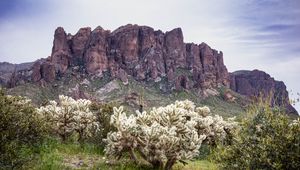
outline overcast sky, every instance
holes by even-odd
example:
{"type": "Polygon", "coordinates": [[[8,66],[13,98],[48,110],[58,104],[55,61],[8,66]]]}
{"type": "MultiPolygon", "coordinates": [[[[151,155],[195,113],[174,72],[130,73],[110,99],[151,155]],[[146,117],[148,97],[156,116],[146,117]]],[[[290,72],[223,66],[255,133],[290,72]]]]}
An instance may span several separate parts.
{"type": "Polygon", "coordinates": [[[121,26],[129,23],[141,25],[147,25],[163,31],[167,31],[180,26],[183,30],[185,42],[191,42],[198,43],[205,42],[213,48],[224,52],[224,61],[229,71],[244,69],[252,70],[257,69],[264,70],[276,79],[284,81],[288,89],[295,93],[300,91],[300,0],[125,0],[19,0],[0,0],[0,61],[6,61],[14,63],[33,61],[39,58],[44,58],[50,55],[51,51],[54,31],[57,26],[63,26],[68,33],[75,34],[79,28],[88,26],[94,28],[100,25],[105,29],[113,30],[121,26]]]}

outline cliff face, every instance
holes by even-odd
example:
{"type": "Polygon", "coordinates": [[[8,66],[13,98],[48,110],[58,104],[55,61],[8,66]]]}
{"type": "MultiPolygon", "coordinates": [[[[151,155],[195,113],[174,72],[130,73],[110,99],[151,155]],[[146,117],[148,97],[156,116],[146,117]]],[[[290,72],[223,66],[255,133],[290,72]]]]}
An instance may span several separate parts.
{"type": "Polygon", "coordinates": [[[238,71],[231,73],[230,74],[230,88],[234,91],[243,95],[245,95],[252,98],[261,97],[265,99],[268,99],[271,105],[275,105],[282,106],[285,108],[288,113],[293,114],[298,112],[290,105],[289,99],[288,92],[285,85],[282,81],[277,81],[268,74],[262,71],[256,70],[252,70],[254,71],[238,71]]]}
{"type": "Polygon", "coordinates": [[[288,95],[284,83],[276,81],[267,74],[261,71],[240,71],[229,74],[223,60],[223,53],[213,49],[204,43],[198,44],[184,42],[182,30],[179,28],[174,29],[165,33],[159,30],[155,30],[151,27],[134,25],[129,24],[121,27],[112,32],[99,27],[93,30],[88,27],[80,29],[75,35],[67,34],[61,26],[55,30],[51,56],[45,59],[41,59],[22,69],[17,69],[16,65],[4,64],[0,65],[0,70],[11,70],[7,72],[0,72],[0,84],[5,86],[12,87],[29,82],[36,82],[41,84],[50,83],[61,78],[69,72],[76,74],[101,77],[108,74],[112,79],[117,78],[127,84],[129,75],[138,81],[145,82],[153,81],[159,83],[161,91],[167,91],[187,89],[196,89],[201,95],[207,95],[206,91],[210,91],[220,86],[225,86],[241,94],[251,97],[262,93],[264,97],[272,95],[272,103],[286,107],[291,112],[295,111],[288,101],[288,95]]]}
{"type": "MultiPolygon", "coordinates": [[[[223,53],[210,48],[207,44],[203,43],[199,45],[195,44],[188,44],[184,43],[181,29],[177,28],[165,33],[159,30],[157,31],[152,28],[146,26],[130,25],[125,25],[112,32],[102,29],[104,28],[98,27],[92,31],[90,28],[82,28],[74,35],[66,34],[63,28],[60,27],[56,29],[54,37],[52,52],[51,56],[44,60],[40,60],[34,63],[30,80],[29,81],[37,82],[41,81],[52,82],[60,76],[63,76],[70,67],[79,67],[86,73],[90,75],[102,76],[104,72],[108,72],[113,78],[120,78],[125,84],[128,80],[126,76],[130,75],[139,81],[161,81],[164,77],[168,83],[167,87],[169,90],[174,89],[187,89],[196,88],[203,89],[215,88],[219,85],[229,86],[228,72],[223,62],[223,53]],[[182,69],[187,70],[190,74],[182,74],[178,73],[177,69],[182,69]]],[[[13,78],[11,82],[11,86],[17,85],[19,80],[19,76],[17,79],[13,78]]]]}

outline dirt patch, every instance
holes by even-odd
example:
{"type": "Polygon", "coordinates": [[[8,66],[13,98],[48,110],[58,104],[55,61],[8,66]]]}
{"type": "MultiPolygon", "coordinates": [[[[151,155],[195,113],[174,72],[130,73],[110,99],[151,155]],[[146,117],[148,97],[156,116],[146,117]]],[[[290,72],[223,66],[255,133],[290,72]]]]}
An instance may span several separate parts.
{"type": "Polygon", "coordinates": [[[97,156],[77,156],[79,155],[72,156],[66,155],[65,157],[64,155],[63,164],[64,166],[69,167],[73,169],[89,169],[93,168],[96,164],[100,164],[99,163],[104,161],[105,159],[101,157],[97,156]]]}

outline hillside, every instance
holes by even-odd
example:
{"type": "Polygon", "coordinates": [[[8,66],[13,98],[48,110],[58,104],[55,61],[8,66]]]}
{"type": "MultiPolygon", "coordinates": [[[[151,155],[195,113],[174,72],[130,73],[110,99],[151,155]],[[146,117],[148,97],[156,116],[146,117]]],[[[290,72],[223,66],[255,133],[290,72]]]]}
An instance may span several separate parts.
{"type": "Polygon", "coordinates": [[[96,101],[105,102],[113,102],[119,105],[123,105],[133,113],[140,107],[141,103],[145,110],[155,107],[166,105],[177,100],[183,100],[187,99],[191,100],[199,105],[209,105],[213,113],[222,115],[228,117],[234,115],[239,116],[244,110],[249,101],[244,97],[234,92],[230,91],[236,98],[233,102],[226,98],[225,91],[228,91],[224,88],[219,88],[212,92],[216,94],[204,98],[198,97],[196,90],[180,90],[167,93],[160,92],[159,83],[153,82],[144,83],[134,80],[134,78],[130,76],[128,78],[128,84],[124,85],[123,81],[116,79],[112,79],[107,75],[101,78],[78,78],[70,73],[66,73],[69,74],[59,80],[56,80],[50,84],[46,84],[42,86],[38,84],[27,83],[22,85],[17,86],[8,90],[9,94],[27,96],[33,100],[33,102],[39,105],[44,104],[50,99],[57,99],[58,95],[63,94],[77,98],[84,98],[96,101]]]}

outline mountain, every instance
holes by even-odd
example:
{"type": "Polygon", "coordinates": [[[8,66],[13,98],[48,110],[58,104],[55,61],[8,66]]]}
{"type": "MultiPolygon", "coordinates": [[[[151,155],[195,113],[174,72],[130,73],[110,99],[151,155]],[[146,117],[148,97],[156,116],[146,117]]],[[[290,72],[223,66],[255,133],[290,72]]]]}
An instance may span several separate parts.
{"type": "MultiPolygon", "coordinates": [[[[0,70],[7,70],[3,67],[13,68],[13,72],[5,73],[0,72],[2,85],[10,88],[10,93],[29,95],[33,94],[24,94],[31,86],[35,86],[36,94],[47,97],[51,95],[54,99],[57,92],[68,93],[77,98],[88,98],[101,101],[108,100],[109,93],[121,88],[128,89],[130,93],[121,92],[115,95],[114,100],[124,96],[126,102],[132,99],[137,100],[142,97],[141,91],[136,91],[135,87],[153,94],[164,95],[163,100],[175,94],[186,93],[188,99],[194,96],[195,100],[204,101],[213,96],[218,96],[227,102],[243,103],[253,96],[257,96],[263,91],[263,98],[268,96],[272,98],[271,102],[287,108],[288,113],[297,114],[296,110],[289,104],[288,95],[284,83],[276,81],[267,74],[261,71],[240,71],[229,74],[223,60],[223,53],[212,48],[205,43],[197,44],[184,42],[182,30],[177,28],[165,33],[147,26],[141,26],[128,24],[120,27],[112,32],[99,27],[93,30],[88,27],[80,29],[75,35],[67,34],[61,26],[55,30],[52,52],[51,56],[38,60],[22,69],[17,69],[21,65],[0,64],[0,70]],[[56,91],[51,94],[43,94],[45,90],[56,91]],[[20,86],[28,89],[20,91],[20,86]],[[238,102],[237,98],[245,98],[238,102]],[[219,95],[224,92],[223,97],[219,95]]],[[[154,102],[160,98],[152,96],[154,102]]]]}

